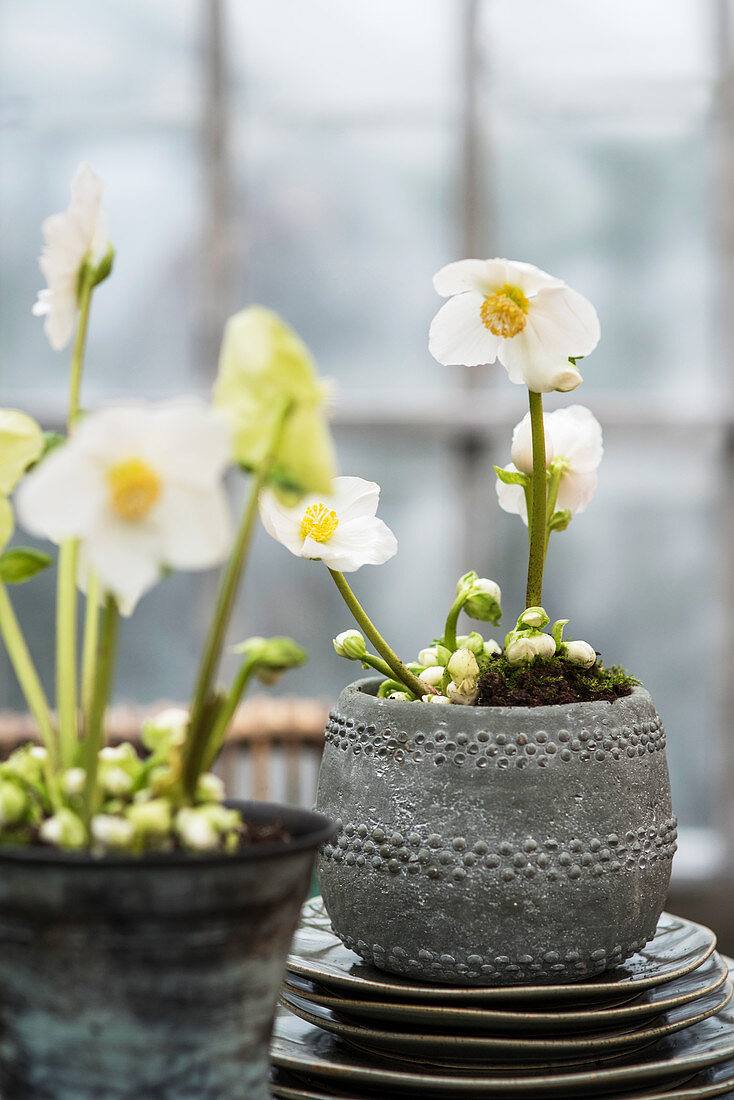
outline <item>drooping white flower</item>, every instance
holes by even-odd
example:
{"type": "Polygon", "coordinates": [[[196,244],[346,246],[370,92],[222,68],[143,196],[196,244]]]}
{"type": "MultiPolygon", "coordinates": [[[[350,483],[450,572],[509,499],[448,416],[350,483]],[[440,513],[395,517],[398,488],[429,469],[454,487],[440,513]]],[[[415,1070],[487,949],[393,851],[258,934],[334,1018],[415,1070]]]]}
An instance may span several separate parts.
{"type": "MultiPolygon", "coordinates": [[[[547,466],[559,472],[558,489],[555,505],[556,510],[567,510],[572,514],[584,512],[593,497],[597,484],[597,470],[603,454],[602,427],[588,408],[578,405],[574,405],[544,415],[547,466]]],[[[532,473],[532,443],[530,418],[528,413],[514,429],[511,454],[513,462],[505,468],[513,472],[532,473]]],[[[505,511],[519,515],[527,525],[527,509],[525,493],[521,485],[506,484],[498,479],[496,489],[500,505],[505,511]]]]}
{"type": "Polygon", "coordinates": [[[82,421],[68,442],[55,450],[24,480],[17,497],[18,518],[31,533],[59,543],[68,538],[79,538],[84,566],[95,571],[103,588],[115,596],[123,614],[130,614],[140,597],[159,580],[164,567],[197,570],[216,566],[227,556],[231,535],[231,517],[222,481],[231,454],[228,433],[220,415],[198,401],[108,408],[92,414],[82,421]]]}
{"type": "Polygon", "coordinates": [[[57,351],[63,349],[71,340],[78,309],[78,282],[80,269],[86,257],[93,263],[99,262],[108,242],[107,218],[101,207],[102,183],[88,164],[82,163],[77,170],[71,186],[71,201],[66,211],[49,216],[43,221],[42,230],[45,243],[38,263],[48,285],[39,292],[32,312],[37,316],[45,316],[44,330],[52,348],[57,351]]]}
{"type": "Polygon", "coordinates": [[[501,361],[513,383],[526,385],[534,392],[569,391],[579,385],[583,378],[568,358],[584,357],[593,350],[601,336],[598,318],[590,302],[563,282],[530,264],[499,259],[469,259],[445,265],[434,277],[434,287],[441,296],[448,298],[432,322],[429,339],[429,351],[440,363],[473,366],[501,361]]]}
{"type": "Polygon", "coordinates": [[[332,570],[343,572],[355,571],[365,564],[383,564],[397,552],[397,542],[391,530],[375,515],[379,501],[380,485],[357,477],[336,477],[333,482],[333,493],[327,496],[308,495],[295,507],[284,506],[270,490],[263,490],[260,499],[260,513],[266,531],[295,555],[313,560],[321,560],[332,570]]]}

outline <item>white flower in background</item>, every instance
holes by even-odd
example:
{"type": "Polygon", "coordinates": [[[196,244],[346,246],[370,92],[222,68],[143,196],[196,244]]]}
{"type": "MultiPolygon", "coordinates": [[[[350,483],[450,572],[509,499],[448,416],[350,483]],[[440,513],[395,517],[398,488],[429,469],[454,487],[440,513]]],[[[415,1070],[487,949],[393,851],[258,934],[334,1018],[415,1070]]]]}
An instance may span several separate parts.
{"type": "Polygon", "coordinates": [[[525,385],[534,392],[570,391],[582,382],[581,373],[567,360],[587,356],[599,342],[600,330],[597,314],[590,302],[563,282],[530,264],[499,259],[469,259],[448,264],[434,276],[434,287],[440,295],[449,299],[442,307],[430,326],[429,351],[441,363],[471,366],[494,363],[498,359],[506,369],[512,382],[525,385]]]}
{"type": "Polygon", "coordinates": [[[114,595],[123,614],[130,614],[140,597],[158,581],[164,568],[199,570],[215,566],[226,558],[231,538],[231,517],[222,479],[231,455],[228,433],[220,416],[201,402],[179,402],[111,408],[91,414],[81,422],[69,441],[55,450],[27,476],[17,495],[18,516],[30,532],[58,543],[68,538],[80,538],[83,566],[95,571],[103,588],[114,595]]]}
{"type": "Polygon", "coordinates": [[[572,641],[563,642],[559,651],[559,655],[566,661],[572,664],[585,668],[591,668],[596,663],[597,657],[596,651],[588,642],[581,640],[570,640],[572,641]]]}
{"type": "Polygon", "coordinates": [[[512,639],[506,646],[505,653],[507,659],[510,664],[530,664],[536,657],[547,658],[551,657],[555,654],[556,646],[554,639],[548,634],[538,633],[536,634],[520,634],[512,639]]]}
{"type": "Polygon", "coordinates": [[[78,309],[78,277],[83,262],[87,257],[93,265],[99,261],[108,244],[107,218],[101,207],[102,183],[87,163],[79,165],[71,186],[71,202],[66,211],[47,217],[41,226],[45,242],[39,262],[40,269],[49,285],[40,291],[32,312],[37,316],[45,316],[44,330],[52,348],[57,351],[63,349],[71,340],[78,309]]]}
{"type": "MultiPolygon", "coordinates": [[[[602,427],[588,408],[575,405],[544,415],[547,466],[559,474],[555,510],[568,510],[572,515],[584,511],[593,497],[598,481],[597,470],[603,455],[602,427]]],[[[528,413],[514,429],[511,453],[512,463],[504,468],[512,472],[532,474],[532,444],[530,418],[528,413]]],[[[519,515],[527,525],[527,507],[524,489],[521,485],[506,484],[498,479],[496,489],[500,505],[505,511],[519,515]]]]}
{"type": "Polygon", "coordinates": [[[295,507],[287,507],[269,490],[263,490],[260,499],[260,513],[266,531],[295,555],[313,560],[322,560],[330,569],[341,572],[352,572],[367,564],[383,564],[397,552],[397,542],[391,530],[375,515],[379,501],[380,486],[357,477],[336,477],[333,482],[333,492],[330,496],[308,495],[295,507]]]}

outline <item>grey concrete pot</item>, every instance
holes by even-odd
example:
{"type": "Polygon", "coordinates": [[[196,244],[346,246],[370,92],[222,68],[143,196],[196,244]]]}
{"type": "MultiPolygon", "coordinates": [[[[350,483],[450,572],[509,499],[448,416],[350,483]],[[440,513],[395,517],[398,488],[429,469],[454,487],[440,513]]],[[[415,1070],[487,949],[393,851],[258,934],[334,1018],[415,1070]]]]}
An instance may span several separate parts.
{"type": "Polygon", "coordinates": [[[320,886],[335,931],[347,946],[382,970],[431,981],[465,985],[510,985],[579,980],[619,964],[650,940],[664,905],[676,840],[663,727],[649,694],[642,687],[613,704],[599,702],[529,708],[443,706],[376,699],[377,680],[362,680],[346,688],[329,717],[317,799],[317,809],[337,820],[338,838],[323,847],[318,863],[320,886]]]}
{"type": "Polygon", "coordinates": [[[333,825],[321,815],[272,805],[233,803],[257,821],[283,820],[295,838],[290,842],[256,845],[235,855],[95,859],[41,849],[0,850],[0,1091],[4,1100],[268,1100],[268,1041],[285,959],[308,886],[317,845],[333,834],[333,825]]]}

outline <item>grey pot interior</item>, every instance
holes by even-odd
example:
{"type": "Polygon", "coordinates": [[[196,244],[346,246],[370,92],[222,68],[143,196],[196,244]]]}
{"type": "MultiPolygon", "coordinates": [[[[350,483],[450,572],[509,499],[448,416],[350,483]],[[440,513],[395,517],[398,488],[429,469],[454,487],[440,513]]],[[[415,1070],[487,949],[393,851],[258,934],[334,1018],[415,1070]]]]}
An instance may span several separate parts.
{"type": "Polygon", "coordinates": [[[337,820],[339,836],[323,848],[318,862],[321,891],[335,930],[347,946],[381,969],[417,978],[456,984],[505,985],[579,980],[617,965],[652,937],[665,901],[676,837],[662,723],[644,687],[613,703],[599,702],[532,708],[440,706],[376,699],[377,680],[363,680],[345,689],[330,716],[319,782],[317,808],[337,820]]]}
{"type": "Polygon", "coordinates": [[[182,854],[101,859],[43,849],[0,851],[0,1094],[7,1100],[267,1100],[268,1051],[273,1014],[286,956],[308,886],[317,846],[334,833],[332,824],[320,814],[262,803],[232,803],[255,822],[281,820],[292,833],[293,841],[254,845],[235,854],[193,857],[182,854]]]}

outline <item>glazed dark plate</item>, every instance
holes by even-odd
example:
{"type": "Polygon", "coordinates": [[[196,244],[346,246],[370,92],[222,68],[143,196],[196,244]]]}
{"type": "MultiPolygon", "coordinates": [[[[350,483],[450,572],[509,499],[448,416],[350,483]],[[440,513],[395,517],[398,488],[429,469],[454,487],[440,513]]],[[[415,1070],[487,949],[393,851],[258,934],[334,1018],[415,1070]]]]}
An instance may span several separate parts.
{"type": "Polygon", "coordinates": [[[379,1053],[420,1056],[423,1061],[430,1062],[437,1056],[459,1061],[512,1060],[565,1059],[571,1056],[597,1056],[636,1049],[701,1022],[723,1010],[730,1003],[734,990],[727,979],[720,988],[700,999],[673,1009],[651,1024],[623,1032],[568,1036],[564,1035],[542,1036],[485,1035],[438,1031],[406,1031],[351,1024],[341,1016],[322,1006],[310,1004],[295,994],[284,994],[280,1002],[302,1019],[331,1033],[379,1053]]]}
{"type": "Polygon", "coordinates": [[[590,980],[557,985],[494,987],[454,986],[416,982],[375,969],[345,947],[333,932],[321,898],[314,898],[305,904],[288,963],[290,971],[330,991],[383,1001],[406,1001],[423,1004],[452,1003],[456,1004],[521,1006],[529,1010],[536,1005],[618,1005],[628,1002],[643,992],[681,978],[697,969],[715,950],[716,938],[712,930],[668,913],[662,914],[655,937],[639,952],[618,967],[590,980]]]}
{"type": "MultiPolygon", "coordinates": [[[[397,1068],[386,1059],[359,1052],[334,1036],[281,1008],[276,1024],[271,1058],[276,1066],[316,1085],[311,1094],[304,1092],[304,1100],[328,1094],[330,1088],[342,1098],[347,1092],[372,1089],[391,1097],[414,1094],[439,1097],[480,1096],[594,1096],[609,1093],[632,1096],[637,1100],[725,1095],[734,1086],[734,1008],[730,1005],[711,1017],[656,1042],[623,1064],[579,1072],[526,1073],[522,1071],[498,1073],[478,1066],[468,1075],[436,1071],[418,1072],[397,1068]],[[683,1084],[677,1093],[663,1091],[699,1074],[695,1085],[683,1084]],[[697,1092],[699,1080],[703,1088],[715,1091],[697,1092]]],[[[731,972],[734,961],[725,959],[731,972]]]]}
{"type": "Polygon", "coordinates": [[[716,992],[727,981],[727,966],[715,951],[700,967],[683,977],[644,992],[632,1003],[610,1008],[594,1005],[581,1010],[525,1011],[520,1005],[515,1008],[489,1008],[458,1004],[423,1004],[404,1001],[378,1001],[346,993],[334,994],[295,974],[286,973],[283,992],[337,1013],[347,1022],[384,1028],[396,1027],[408,1030],[418,1028],[494,1035],[498,1033],[515,1035],[562,1032],[566,1035],[629,1029],[646,1024],[662,1014],[716,992]]]}

